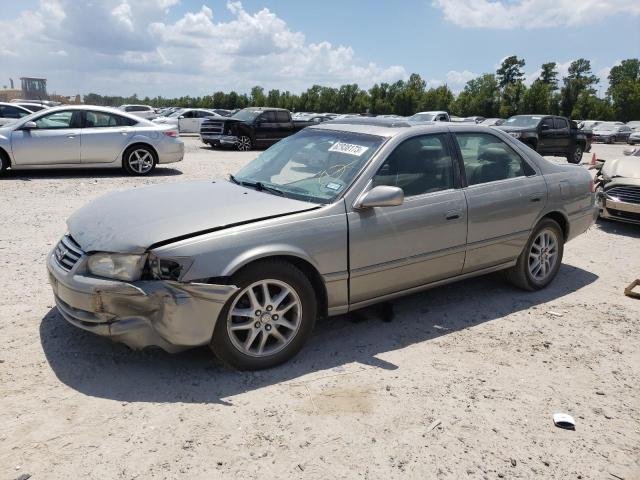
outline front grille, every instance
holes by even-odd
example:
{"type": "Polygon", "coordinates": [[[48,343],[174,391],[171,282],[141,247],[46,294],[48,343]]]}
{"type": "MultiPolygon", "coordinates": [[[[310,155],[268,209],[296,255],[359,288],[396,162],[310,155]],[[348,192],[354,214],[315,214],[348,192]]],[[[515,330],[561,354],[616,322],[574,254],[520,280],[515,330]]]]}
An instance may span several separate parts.
{"type": "Polygon", "coordinates": [[[612,199],[628,203],[640,204],[640,187],[636,186],[615,186],[605,191],[606,195],[612,199]]]}
{"type": "Polygon", "coordinates": [[[210,120],[206,120],[202,123],[200,133],[203,135],[222,135],[223,133],[225,122],[223,121],[210,120]]]}
{"type": "Polygon", "coordinates": [[[611,208],[607,208],[608,215],[624,220],[637,223],[640,223],[640,213],[629,212],[617,210],[611,208]]]}
{"type": "Polygon", "coordinates": [[[84,254],[80,246],[68,235],[64,235],[54,249],[53,255],[58,265],[65,270],[70,271],[84,254]]]}

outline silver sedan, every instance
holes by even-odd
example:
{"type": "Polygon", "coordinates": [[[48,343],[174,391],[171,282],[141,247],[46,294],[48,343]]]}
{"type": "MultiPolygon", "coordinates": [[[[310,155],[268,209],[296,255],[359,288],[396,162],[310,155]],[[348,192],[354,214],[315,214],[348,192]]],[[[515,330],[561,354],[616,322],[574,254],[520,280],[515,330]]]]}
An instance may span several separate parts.
{"type": "Polygon", "coordinates": [[[156,124],[115,109],[93,106],[63,106],[40,111],[22,118],[0,129],[0,172],[8,168],[15,170],[50,168],[123,168],[131,175],[145,175],[150,173],[156,165],[182,161],[184,154],[184,144],[178,137],[177,129],[156,124]]]}
{"type": "Polygon", "coordinates": [[[582,166],[554,164],[500,130],[468,124],[437,123],[429,126],[409,126],[407,122],[357,119],[323,123],[306,129],[275,144],[234,175],[222,180],[166,184],[107,195],[82,208],[67,221],[68,231],[46,260],[58,310],[73,325],[139,349],[153,344],[169,351],[209,344],[220,359],[238,369],[266,368],[290,359],[309,338],[317,318],[339,314],[460,279],[505,269],[512,283],[529,291],[546,287],[560,269],[565,243],[588,229],[597,216],[591,176],[582,166]]]}

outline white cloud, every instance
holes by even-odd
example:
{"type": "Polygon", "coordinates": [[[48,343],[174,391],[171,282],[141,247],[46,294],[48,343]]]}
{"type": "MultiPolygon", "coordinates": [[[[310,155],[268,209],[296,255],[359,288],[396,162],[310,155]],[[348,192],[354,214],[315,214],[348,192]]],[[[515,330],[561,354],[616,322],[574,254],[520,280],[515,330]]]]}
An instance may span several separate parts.
{"type": "Polygon", "coordinates": [[[446,75],[447,82],[455,91],[456,87],[462,87],[469,81],[479,76],[478,74],[467,70],[462,71],[450,70],[446,75]]]}
{"type": "Polygon", "coordinates": [[[351,46],[335,45],[327,41],[312,43],[307,41],[303,33],[292,30],[285,21],[266,8],[255,12],[248,12],[239,1],[228,2],[226,7],[233,17],[228,21],[219,21],[212,9],[203,5],[199,10],[186,12],[178,20],[168,21],[167,13],[179,0],[104,0],[87,3],[77,9],[75,0],[41,0],[39,7],[21,14],[19,18],[0,20],[0,55],[3,59],[3,70],[13,75],[40,75],[49,77],[49,84],[58,91],[87,93],[91,91],[102,93],[152,95],[195,95],[210,94],[216,90],[246,91],[254,85],[300,91],[314,84],[333,85],[357,83],[366,88],[377,82],[391,82],[409,77],[406,70],[400,65],[383,66],[361,60],[351,46]]]}
{"type": "Polygon", "coordinates": [[[501,29],[526,28],[528,29],[586,25],[596,23],[604,18],[617,14],[640,15],[640,1],[636,0],[485,0],[433,0],[432,5],[442,11],[447,20],[462,27],[501,29]]]}

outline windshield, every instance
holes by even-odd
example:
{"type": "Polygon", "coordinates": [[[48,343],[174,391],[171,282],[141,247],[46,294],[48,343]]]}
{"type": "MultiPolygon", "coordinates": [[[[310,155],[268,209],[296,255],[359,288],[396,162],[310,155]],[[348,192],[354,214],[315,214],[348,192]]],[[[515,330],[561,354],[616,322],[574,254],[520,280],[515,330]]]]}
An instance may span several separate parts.
{"type": "Polygon", "coordinates": [[[503,126],[512,127],[536,127],[542,118],[541,116],[513,116],[504,121],[503,126]]]}
{"type": "Polygon", "coordinates": [[[408,118],[408,121],[419,122],[426,122],[431,121],[434,119],[435,115],[431,114],[422,113],[418,113],[408,118]]]}
{"type": "Polygon", "coordinates": [[[384,137],[362,134],[308,128],[275,144],[238,172],[235,177],[238,182],[261,183],[268,187],[272,187],[282,191],[288,197],[318,203],[329,203],[343,192],[384,141],[384,137]]]}
{"type": "Polygon", "coordinates": [[[596,126],[595,129],[601,131],[612,131],[617,129],[618,127],[617,125],[607,124],[600,124],[596,126]]]}
{"type": "Polygon", "coordinates": [[[176,111],[166,116],[169,118],[176,118],[183,114],[185,111],[185,109],[181,109],[176,111]]]}
{"type": "Polygon", "coordinates": [[[232,118],[247,122],[251,122],[263,112],[259,110],[243,109],[234,114],[231,118],[232,118]]]}

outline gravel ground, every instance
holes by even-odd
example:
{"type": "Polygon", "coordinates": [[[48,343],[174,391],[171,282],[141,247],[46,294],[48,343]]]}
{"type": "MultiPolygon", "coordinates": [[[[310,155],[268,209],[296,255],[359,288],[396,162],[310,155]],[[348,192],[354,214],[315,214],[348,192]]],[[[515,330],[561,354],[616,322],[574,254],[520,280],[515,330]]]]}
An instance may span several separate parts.
{"type": "MultiPolygon", "coordinates": [[[[145,179],[125,177],[119,172],[94,171],[13,173],[0,180],[0,262],[5,273],[0,300],[0,479],[11,480],[28,473],[35,479],[301,478],[305,479],[490,478],[640,479],[640,301],[623,296],[623,288],[640,275],[640,227],[602,221],[567,246],[563,266],[551,287],[533,294],[513,289],[498,274],[439,288],[393,302],[396,314],[392,322],[383,322],[376,309],[319,323],[310,343],[293,362],[262,373],[239,373],[226,370],[203,348],[172,356],[159,351],[135,352],[67,325],[56,311],[46,277],[45,255],[65,230],[64,218],[102,193],[149,184],[216,177],[231,172],[254,157],[255,153],[211,151],[190,137],[185,161],[145,179]],[[551,421],[555,412],[568,412],[578,421],[576,431],[559,430],[551,421]]],[[[594,146],[604,159],[620,153],[623,146],[594,146]]]]}

